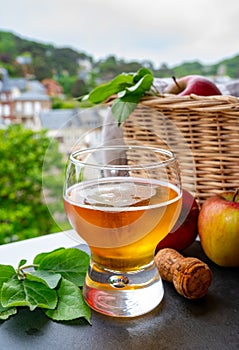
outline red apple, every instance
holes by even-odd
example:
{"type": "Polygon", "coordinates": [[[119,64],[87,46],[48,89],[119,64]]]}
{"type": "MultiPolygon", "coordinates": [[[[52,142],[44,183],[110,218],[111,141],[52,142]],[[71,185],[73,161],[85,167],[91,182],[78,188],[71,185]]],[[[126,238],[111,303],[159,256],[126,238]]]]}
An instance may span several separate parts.
{"type": "Polygon", "coordinates": [[[217,95],[221,95],[220,91],[214,83],[208,79],[202,76],[198,75],[190,75],[177,79],[173,77],[174,82],[165,89],[165,93],[178,94],[176,95],[183,96],[193,94],[204,96],[217,95]]]}
{"type": "Polygon", "coordinates": [[[197,221],[199,212],[199,208],[197,203],[194,197],[187,191],[183,189],[182,198],[182,207],[181,212],[177,221],[173,228],[163,240],[159,242],[156,248],[156,254],[160,249],[167,248],[172,248],[178,251],[182,250],[186,248],[192,244],[195,240],[198,234],[197,229],[197,221]]]}
{"type": "Polygon", "coordinates": [[[213,196],[207,199],[203,204],[199,214],[198,223],[198,230],[202,248],[209,259],[220,266],[233,267],[239,266],[239,196],[238,191],[235,192],[231,191],[227,191],[217,195],[213,196]]]}

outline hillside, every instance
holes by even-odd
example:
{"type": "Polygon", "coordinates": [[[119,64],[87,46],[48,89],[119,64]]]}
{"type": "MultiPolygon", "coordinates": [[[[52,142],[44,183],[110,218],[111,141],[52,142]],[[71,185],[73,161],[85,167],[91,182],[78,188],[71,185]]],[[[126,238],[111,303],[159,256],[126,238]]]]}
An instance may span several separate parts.
{"type": "Polygon", "coordinates": [[[212,65],[205,66],[198,61],[192,62],[185,62],[178,66],[169,69],[166,63],[162,62],[159,68],[156,69],[149,59],[144,62],[127,62],[114,56],[108,56],[103,60],[95,61],[93,57],[83,52],[79,52],[67,47],[60,48],[53,45],[43,43],[29,40],[23,38],[10,32],[0,31],[0,66],[6,68],[12,77],[20,77],[27,74],[41,80],[45,78],[58,77],[65,75],[72,77],[77,77],[79,70],[79,60],[87,60],[91,62],[94,79],[104,80],[109,79],[122,72],[129,72],[136,71],[140,66],[145,65],[152,70],[156,77],[168,77],[173,75],[182,76],[188,74],[215,75],[219,72],[224,75],[228,75],[232,78],[239,78],[239,55],[223,60],[212,65]]]}
{"type": "Polygon", "coordinates": [[[9,74],[12,76],[23,76],[27,69],[27,74],[33,74],[38,80],[55,75],[60,74],[64,71],[71,75],[76,75],[79,66],[77,62],[81,59],[93,60],[91,57],[83,53],[77,52],[70,48],[58,48],[52,45],[27,40],[19,37],[10,32],[6,32],[0,31],[0,65],[8,69],[9,74]]]}

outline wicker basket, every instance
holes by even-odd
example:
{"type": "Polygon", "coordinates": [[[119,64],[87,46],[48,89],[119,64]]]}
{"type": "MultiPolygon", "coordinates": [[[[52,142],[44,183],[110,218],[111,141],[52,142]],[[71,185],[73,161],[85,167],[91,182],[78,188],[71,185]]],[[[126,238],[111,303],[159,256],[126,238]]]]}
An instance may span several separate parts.
{"type": "Polygon", "coordinates": [[[201,97],[194,95],[186,96],[182,97],[173,95],[164,95],[156,97],[149,97],[142,99],[138,107],[123,124],[124,135],[127,143],[141,141],[145,144],[167,147],[174,151],[179,161],[181,171],[183,187],[194,193],[200,205],[202,204],[204,200],[213,194],[219,193],[225,190],[233,190],[239,186],[239,99],[231,96],[219,96],[201,97]]]}

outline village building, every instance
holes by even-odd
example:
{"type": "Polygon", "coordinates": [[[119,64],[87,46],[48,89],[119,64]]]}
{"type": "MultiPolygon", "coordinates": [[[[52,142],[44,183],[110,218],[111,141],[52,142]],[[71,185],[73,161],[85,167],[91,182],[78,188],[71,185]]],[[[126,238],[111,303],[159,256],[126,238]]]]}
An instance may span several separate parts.
{"type": "Polygon", "coordinates": [[[59,145],[59,151],[63,154],[67,156],[72,149],[80,147],[96,146],[100,141],[100,134],[99,129],[102,125],[106,112],[104,108],[96,107],[82,110],[77,108],[73,109],[51,109],[51,97],[48,95],[62,95],[62,90],[58,85],[53,83],[50,79],[46,79],[43,83],[35,80],[28,80],[24,78],[9,78],[7,70],[1,69],[0,72],[0,125],[5,126],[11,123],[20,123],[26,127],[35,131],[46,129],[49,137],[58,141],[59,145]]]}

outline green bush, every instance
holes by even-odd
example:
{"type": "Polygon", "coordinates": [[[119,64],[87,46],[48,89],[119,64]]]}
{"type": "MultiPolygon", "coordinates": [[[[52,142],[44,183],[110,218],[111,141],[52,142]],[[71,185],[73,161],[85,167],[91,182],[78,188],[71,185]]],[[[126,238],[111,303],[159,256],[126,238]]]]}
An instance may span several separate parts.
{"type": "Polygon", "coordinates": [[[50,164],[60,168],[62,164],[61,156],[58,151],[58,146],[51,141],[48,137],[45,130],[37,132],[24,128],[20,125],[11,125],[8,127],[0,130],[0,244],[21,240],[38,236],[52,232],[57,229],[57,227],[46,205],[43,200],[42,191],[42,174],[45,155],[50,143],[54,145],[53,150],[48,156],[52,158],[48,160],[48,169],[50,172],[50,164]]]}

